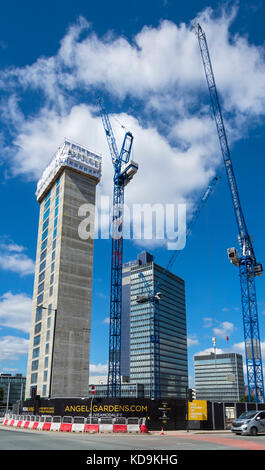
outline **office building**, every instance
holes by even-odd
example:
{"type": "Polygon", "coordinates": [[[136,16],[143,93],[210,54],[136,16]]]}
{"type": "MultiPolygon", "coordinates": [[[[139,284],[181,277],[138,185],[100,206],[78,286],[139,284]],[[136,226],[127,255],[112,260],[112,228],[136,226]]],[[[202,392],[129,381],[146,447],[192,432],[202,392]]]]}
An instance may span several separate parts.
{"type": "Polygon", "coordinates": [[[92,284],[93,260],[93,237],[85,234],[80,235],[80,224],[89,214],[91,234],[93,234],[94,213],[96,186],[101,176],[101,157],[87,149],[67,140],[59,148],[38,182],[36,194],[40,208],[32,312],[26,388],[26,399],[36,393],[42,397],[88,396],[92,284]],[[79,211],[83,207],[90,211],[79,211]]]}
{"type": "Polygon", "coordinates": [[[242,355],[236,353],[216,354],[212,353],[194,356],[195,384],[196,394],[196,398],[212,401],[233,402],[239,401],[244,395],[244,386],[243,363],[242,355]]]}
{"type": "Polygon", "coordinates": [[[185,287],[184,280],[154,263],[153,256],[145,251],[138,255],[137,260],[123,264],[123,304],[121,324],[121,367],[122,375],[129,375],[131,384],[143,384],[145,397],[150,397],[150,383],[154,380],[150,374],[154,374],[152,363],[154,354],[154,344],[150,341],[151,333],[150,310],[152,306],[150,302],[138,303],[135,298],[144,293],[144,285],[139,275],[141,271],[152,291],[159,280],[162,279],[159,289],[162,295],[159,305],[160,366],[160,387],[161,397],[185,398],[185,392],[188,382],[186,316],[185,301],[185,287]]]}
{"type": "Polygon", "coordinates": [[[25,396],[25,392],[26,378],[21,374],[17,374],[13,375],[8,373],[0,373],[0,386],[3,390],[3,402],[9,408],[13,405],[19,400],[23,400],[25,396]]]}

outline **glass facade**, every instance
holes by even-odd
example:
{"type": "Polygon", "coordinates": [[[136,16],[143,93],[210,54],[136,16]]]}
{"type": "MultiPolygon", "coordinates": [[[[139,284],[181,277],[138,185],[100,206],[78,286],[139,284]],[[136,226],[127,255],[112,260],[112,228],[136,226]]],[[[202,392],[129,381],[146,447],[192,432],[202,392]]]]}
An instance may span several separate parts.
{"type": "Polygon", "coordinates": [[[50,274],[54,271],[56,250],[56,237],[57,233],[55,230],[58,220],[60,196],[60,176],[53,187],[48,193],[41,204],[40,210],[43,214],[42,219],[40,216],[41,224],[41,245],[39,259],[39,271],[37,293],[42,295],[37,296],[37,306],[34,331],[33,343],[33,347],[38,346],[45,343],[44,352],[44,361],[34,359],[39,356],[39,348],[33,349],[31,370],[36,372],[32,373],[30,383],[32,388],[36,388],[38,381],[41,382],[40,389],[43,397],[47,396],[49,389],[48,383],[49,377],[48,365],[50,357],[49,356],[50,351],[49,344],[52,339],[51,322],[51,314],[54,309],[51,303],[48,308],[43,305],[44,293],[50,297],[53,292],[54,274],[50,274]],[[38,374],[39,369],[45,372],[38,374]]]}
{"type": "Polygon", "coordinates": [[[188,384],[187,344],[186,327],[185,292],[184,280],[168,271],[164,272],[163,268],[153,262],[153,257],[148,253],[144,252],[138,255],[136,262],[126,263],[123,268],[123,303],[124,307],[121,325],[122,335],[130,340],[129,354],[121,343],[122,356],[121,361],[125,363],[124,355],[130,370],[130,382],[134,384],[143,384],[145,396],[150,397],[150,384],[153,371],[152,363],[154,355],[154,344],[149,340],[152,333],[151,319],[153,304],[148,302],[144,303],[136,303],[136,296],[146,294],[144,286],[139,274],[143,273],[151,291],[163,274],[163,281],[158,289],[163,293],[159,305],[160,364],[160,383],[161,397],[184,398],[186,388],[188,384]],[[128,295],[130,295],[130,305],[128,305],[128,295]],[[130,329],[129,335],[127,331],[129,323],[130,329]]]}
{"type": "Polygon", "coordinates": [[[4,394],[3,403],[6,404],[8,400],[9,407],[14,404],[19,400],[24,399],[25,395],[25,390],[26,378],[21,374],[12,375],[10,374],[0,373],[0,388],[4,389],[4,394]]]}
{"type": "Polygon", "coordinates": [[[244,385],[243,364],[242,355],[234,353],[219,354],[209,353],[211,354],[194,356],[196,399],[205,399],[211,401],[216,401],[235,402],[240,400],[240,398],[244,396],[244,385]]]}

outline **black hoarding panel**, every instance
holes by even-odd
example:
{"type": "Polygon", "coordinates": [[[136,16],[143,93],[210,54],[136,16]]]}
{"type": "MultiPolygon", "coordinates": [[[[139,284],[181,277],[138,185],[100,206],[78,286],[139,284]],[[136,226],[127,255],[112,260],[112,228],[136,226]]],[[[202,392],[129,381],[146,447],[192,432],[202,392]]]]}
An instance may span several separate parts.
{"type": "Polygon", "coordinates": [[[158,430],[162,428],[166,430],[185,429],[186,427],[185,417],[186,411],[185,401],[169,399],[161,400],[155,400],[135,398],[122,399],[116,398],[105,399],[101,398],[86,398],[82,399],[74,398],[57,398],[52,399],[42,399],[37,403],[33,400],[28,400],[23,403],[24,413],[30,412],[42,415],[43,414],[66,416],[77,416],[105,418],[129,417],[146,418],[147,427],[151,430],[158,430]]]}

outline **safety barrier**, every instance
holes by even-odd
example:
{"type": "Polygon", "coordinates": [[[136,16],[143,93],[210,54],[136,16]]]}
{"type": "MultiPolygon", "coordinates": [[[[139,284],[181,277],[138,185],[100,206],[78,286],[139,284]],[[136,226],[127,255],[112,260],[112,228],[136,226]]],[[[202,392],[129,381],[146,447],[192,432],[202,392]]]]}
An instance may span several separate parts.
{"type": "Polygon", "coordinates": [[[96,418],[98,417],[66,416],[35,415],[5,415],[3,424],[6,426],[43,431],[75,432],[106,433],[120,433],[141,432],[142,425],[145,425],[145,418],[128,417],[130,418],[120,417],[114,418],[108,417],[96,418]]]}

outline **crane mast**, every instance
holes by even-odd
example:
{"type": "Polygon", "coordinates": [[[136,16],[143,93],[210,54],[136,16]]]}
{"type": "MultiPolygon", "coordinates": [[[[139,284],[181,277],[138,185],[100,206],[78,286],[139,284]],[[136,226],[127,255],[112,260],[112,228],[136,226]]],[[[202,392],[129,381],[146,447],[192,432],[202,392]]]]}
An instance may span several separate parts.
{"type": "Polygon", "coordinates": [[[219,99],[205,33],[198,23],[195,27],[195,32],[197,36],[210,97],[211,105],[216,125],[219,140],[224,162],[233,204],[238,230],[238,239],[240,247],[240,254],[235,247],[227,250],[229,259],[235,266],[239,267],[239,273],[241,289],[241,296],[245,347],[247,371],[248,388],[249,400],[254,396],[256,402],[264,402],[264,387],[262,365],[256,293],[255,281],[255,277],[261,275],[263,271],[261,263],[257,263],[256,260],[251,238],[248,232],[240,201],[236,180],[233,168],[219,99]]]}
{"type": "MultiPolygon", "coordinates": [[[[167,266],[163,270],[159,279],[152,290],[142,271],[138,274],[142,282],[145,293],[136,297],[136,303],[149,303],[149,314],[150,322],[149,326],[150,332],[150,398],[152,399],[161,398],[160,381],[160,352],[159,303],[162,297],[162,293],[158,291],[165,279],[166,274],[172,267],[177,257],[182,252],[179,250],[174,250],[168,262],[167,266]]],[[[202,208],[208,199],[213,190],[216,183],[217,183],[218,177],[213,177],[207,188],[204,192],[192,217],[186,232],[186,239],[188,238],[197,219],[200,213],[202,208]]]]}
{"type": "Polygon", "coordinates": [[[133,142],[133,135],[126,131],[121,149],[119,154],[109,117],[103,105],[102,99],[98,99],[101,116],[109,147],[114,170],[113,183],[114,181],[113,198],[112,227],[111,233],[112,237],[111,270],[110,312],[109,343],[109,353],[108,376],[107,393],[108,397],[121,397],[121,321],[122,299],[122,274],[123,252],[123,218],[124,196],[124,188],[138,171],[138,164],[130,160],[131,149],[133,142]]]}

